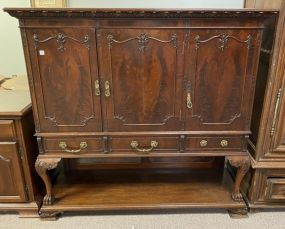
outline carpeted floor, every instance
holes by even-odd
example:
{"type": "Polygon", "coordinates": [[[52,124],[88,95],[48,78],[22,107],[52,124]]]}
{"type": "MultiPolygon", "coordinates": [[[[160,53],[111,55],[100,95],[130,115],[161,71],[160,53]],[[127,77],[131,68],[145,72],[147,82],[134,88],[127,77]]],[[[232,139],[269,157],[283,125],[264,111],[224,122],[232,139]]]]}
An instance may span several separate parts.
{"type": "Polygon", "coordinates": [[[231,219],[225,211],[213,211],[197,210],[195,211],[175,211],[167,212],[163,211],[157,212],[140,212],[136,214],[134,212],[130,213],[117,213],[113,214],[109,213],[89,214],[81,215],[69,214],[65,214],[56,221],[42,221],[38,219],[20,219],[14,214],[10,214],[0,213],[0,229],[82,229],[162,229],[201,229],[205,228],[209,229],[213,228],[222,229],[222,228],[229,229],[285,229],[285,210],[270,210],[252,214],[249,215],[249,218],[241,219],[231,219]]]}

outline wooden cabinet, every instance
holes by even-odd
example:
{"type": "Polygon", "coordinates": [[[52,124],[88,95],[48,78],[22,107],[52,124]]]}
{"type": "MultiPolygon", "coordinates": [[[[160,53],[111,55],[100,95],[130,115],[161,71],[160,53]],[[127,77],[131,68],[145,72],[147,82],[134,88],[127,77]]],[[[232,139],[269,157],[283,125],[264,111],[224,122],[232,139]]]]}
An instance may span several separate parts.
{"type": "Polygon", "coordinates": [[[280,9],[282,4],[282,0],[269,0],[271,1],[265,0],[245,0],[245,8],[249,8],[266,9],[280,9]]]}
{"type": "Polygon", "coordinates": [[[0,211],[17,211],[20,217],[38,217],[38,210],[40,202],[40,184],[37,175],[35,173],[34,165],[38,152],[36,144],[36,140],[33,136],[34,132],[34,128],[30,97],[28,91],[12,91],[0,90],[0,211]]]}
{"type": "MultiPolygon", "coordinates": [[[[268,22],[276,19],[278,11],[240,11],[158,10],[116,10],[90,9],[54,10],[4,9],[11,15],[19,18],[32,96],[40,154],[36,162],[36,170],[43,180],[47,191],[41,210],[43,218],[57,215],[57,211],[113,209],[154,209],[162,206],[168,208],[183,207],[210,207],[227,208],[234,212],[244,213],[245,205],[239,189],[242,180],[250,165],[246,146],[250,131],[251,114],[259,59],[260,48],[263,42],[263,32],[267,26],[268,22]],[[230,164],[238,168],[235,183],[221,181],[226,178],[215,172],[215,183],[210,178],[213,172],[205,171],[192,194],[198,201],[180,198],[192,189],[185,188],[183,194],[174,190],[172,182],[177,178],[175,185],[182,187],[186,180],[193,182],[192,178],[180,175],[178,170],[172,170],[173,179],[168,180],[163,171],[157,172],[146,171],[140,173],[143,179],[133,180],[132,171],[113,186],[112,179],[101,180],[93,176],[93,171],[85,172],[85,177],[75,173],[59,179],[63,186],[52,186],[47,171],[57,167],[62,158],[108,158],[113,159],[117,157],[149,159],[153,157],[226,157],[230,164]],[[158,178],[161,187],[167,187],[171,196],[161,200],[158,205],[157,199],[145,199],[148,195],[142,190],[151,190],[151,178],[158,178]],[[131,184],[145,180],[135,191],[138,197],[128,201],[122,197],[131,184]],[[104,186],[103,190],[114,192],[108,201],[104,195],[100,197],[95,187],[101,182],[104,186]],[[69,187],[74,188],[74,195],[55,202],[53,201],[67,191],[69,187]],[[207,186],[219,191],[217,197],[200,191],[207,186]],[[86,195],[91,195],[90,202],[86,205],[86,195]],[[84,186],[86,191],[82,192],[84,186]]],[[[157,196],[162,190],[157,188],[157,196]]]]}
{"type": "MultiPolygon", "coordinates": [[[[285,84],[284,77],[284,64],[285,42],[284,28],[285,12],[285,6],[283,2],[280,12],[277,27],[274,21],[269,22],[270,26],[264,31],[264,35],[267,41],[262,45],[261,52],[260,64],[257,77],[257,90],[256,90],[251,129],[253,133],[249,139],[249,150],[252,156],[252,170],[248,177],[244,190],[247,194],[249,205],[253,208],[285,207],[284,201],[285,153],[285,130],[284,126],[285,104],[284,88],[285,84]],[[277,32],[275,37],[273,36],[275,28],[277,32]]],[[[279,2],[281,7],[281,1],[257,1],[257,3],[263,3],[265,8],[273,8],[267,6],[279,2]]]]}

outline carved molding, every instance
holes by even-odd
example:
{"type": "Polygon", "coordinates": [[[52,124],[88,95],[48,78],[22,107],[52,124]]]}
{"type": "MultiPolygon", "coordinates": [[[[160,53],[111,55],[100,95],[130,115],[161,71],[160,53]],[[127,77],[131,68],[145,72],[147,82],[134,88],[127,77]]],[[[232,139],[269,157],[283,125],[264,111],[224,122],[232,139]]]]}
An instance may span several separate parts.
{"type": "Polygon", "coordinates": [[[214,36],[211,37],[205,40],[201,40],[199,35],[196,35],[195,40],[195,44],[196,50],[200,48],[200,45],[206,43],[215,39],[218,39],[219,46],[217,47],[222,51],[224,51],[227,46],[227,44],[229,40],[230,39],[234,40],[240,43],[244,43],[248,45],[247,46],[248,49],[251,48],[252,42],[252,37],[250,34],[248,35],[246,40],[241,40],[236,37],[222,33],[222,34],[214,36]]]}
{"type": "Polygon", "coordinates": [[[211,18],[221,17],[228,18],[243,18],[260,17],[264,18],[270,16],[278,14],[278,11],[267,11],[245,10],[181,10],[168,10],[160,9],[162,10],[140,9],[142,10],[134,9],[91,9],[93,8],[81,10],[83,9],[19,9],[7,8],[3,10],[7,12],[12,16],[19,18],[34,17],[75,17],[98,18],[202,18],[200,17],[206,18],[210,17],[211,18]]]}
{"type": "Polygon", "coordinates": [[[150,36],[145,33],[143,33],[135,37],[120,41],[114,39],[113,35],[109,34],[107,37],[108,43],[108,45],[110,49],[112,48],[114,43],[119,44],[121,44],[126,43],[130,41],[137,40],[138,42],[138,50],[143,53],[146,51],[147,45],[149,41],[150,40],[159,41],[157,42],[166,43],[172,43],[173,47],[176,48],[177,48],[177,35],[175,34],[172,35],[170,40],[163,40],[153,37],[150,36]]]}
{"type": "Polygon", "coordinates": [[[75,125],[69,125],[59,124],[57,121],[55,116],[51,117],[49,116],[45,116],[45,119],[47,119],[51,121],[52,123],[53,121],[53,125],[57,127],[81,127],[86,126],[86,125],[89,120],[94,118],[96,116],[92,115],[88,117],[84,117],[82,121],[81,119],[81,124],[75,125]]]}
{"type": "Polygon", "coordinates": [[[241,117],[241,113],[239,113],[237,114],[231,115],[228,121],[224,122],[214,122],[212,123],[208,122],[204,122],[204,120],[201,115],[202,114],[196,115],[198,114],[194,114],[193,113],[192,118],[196,118],[200,120],[201,124],[208,125],[217,124],[217,125],[221,124],[225,124],[229,125],[233,123],[236,119],[241,117]]]}
{"type": "Polygon", "coordinates": [[[85,35],[84,39],[81,41],[72,37],[70,37],[61,33],[59,33],[55,35],[44,39],[42,40],[40,40],[37,34],[34,34],[33,36],[34,44],[37,50],[39,43],[44,43],[54,39],[57,41],[58,45],[58,50],[62,51],[61,52],[65,51],[66,48],[65,47],[66,39],[69,39],[75,42],[85,45],[85,46],[89,51],[90,47],[90,39],[88,35],[85,35]]]}
{"type": "Polygon", "coordinates": [[[0,160],[1,160],[5,162],[10,163],[11,161],[11,160],[4,157],[5,156],[0,155],[0,160]]]}

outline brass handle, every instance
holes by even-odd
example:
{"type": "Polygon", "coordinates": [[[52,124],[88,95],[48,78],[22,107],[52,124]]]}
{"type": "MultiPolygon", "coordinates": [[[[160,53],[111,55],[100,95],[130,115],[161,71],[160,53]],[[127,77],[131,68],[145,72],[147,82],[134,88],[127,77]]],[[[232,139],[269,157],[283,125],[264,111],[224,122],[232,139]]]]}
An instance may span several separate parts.
{"type": "Polygon", "coordinates": [[[78,149],[68,149],[67,143],[65,142],[61,142],[60,141],[59,146],[63,151],[70,153],[78,153],[82,150],[86,148],[87,148],[87,143],[85,142],[80,142],[80,148],[78,149]]]}
{"type": "Polygon", "coordinates": [[[138,141],[132,141],[130,145],[131,147],[139,152],[143,152],[146,153],[152,151],[153,149],[158,147],[158,142],[155,140],[154,140],[150,142],[150,145],[151,147],[147,149],[142,149],[138,148],[139,146],[139,145],[138,141]]]}
{"type": "Polygon", "coordinates": [[[227,147],[228,145],[228,141],[226,140],[222,140],[220,144],[222,147],[227,147]]]}
{"type": "Polygon", "coordinates": [[[201,148],[202,147],[206,147],[208,143],[207,140],[201,140],[200,143],[201,148]]]}
{"type": "Polygon", "coordinates": [[[95,95],[98,96],[100,95],[100,89],[99,80],[95,80],[95,95]]]}
{"type": "Polygon", "coordinates": [[[192,107],[191,95],[189,91],[187,94],[187,105],[186,103],[187,107],[187,108],[191,109],[192,107]]]}
{"type": "Polygon", "coordinates": [[[106,81],[105,84],[105,96],[108,97],[110,96],[110,85],[109,81],[106,81]]]}

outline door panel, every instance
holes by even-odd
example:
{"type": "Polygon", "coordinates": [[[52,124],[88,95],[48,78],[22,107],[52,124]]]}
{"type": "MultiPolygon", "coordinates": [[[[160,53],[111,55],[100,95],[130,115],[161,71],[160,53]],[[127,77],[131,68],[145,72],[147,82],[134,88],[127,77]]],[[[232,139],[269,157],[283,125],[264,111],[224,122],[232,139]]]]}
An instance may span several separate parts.
{"type": "Polygon", "coordinates": [[[21,171],[20,159],[18,157],[16,143],[0,143],[0,202],[22,202],[26,201],[26,195],[24,189],[24,182],[21,171]]]}
{"type": "Polygon", "coordinates": [[[259,45],[257,41],[258,35],[256,30],[248,30],[194,29],[189,34],[189,46],[185,61],[185,74],[187,78],[185,82],[185,92],[184,97],[186,112],[186,130],[249,130],[249,124],[252,99],[256,75],[256,65],[258,58],[259,45]]]}
{"type": "Polygon", "coordinates": [[[154,29],[104,29],[97,32],[101,38],[100,58],[99,59],[101,79],[104,87],[108,80],[110,87],[110,96],[106,95],[106,88],[105,93],[104,102],[106,115],[105,128],[110,131],[163,130],[179,130],[181,127],[180,119],[181,89],[181,72],[179,72],[181,62],[178,51],[181,40],[181,31],[168,29],[164,30],[154,29]]]}
{"type": "Polygon", "coordinates": [[[96,60],[96,52],[95,31],[91,29],[65,28],[63,29],[33,29],[28,31],[30,50],[34,50],[31,56],[32,63],[39,63],[32,66],[34,81],[36,100],[40,122],[40,127],[42,132],[87,131],[101,131],[101,123],[100,96],[96,95],[95,90],[95,80],[98,80],[96,60]]]}

